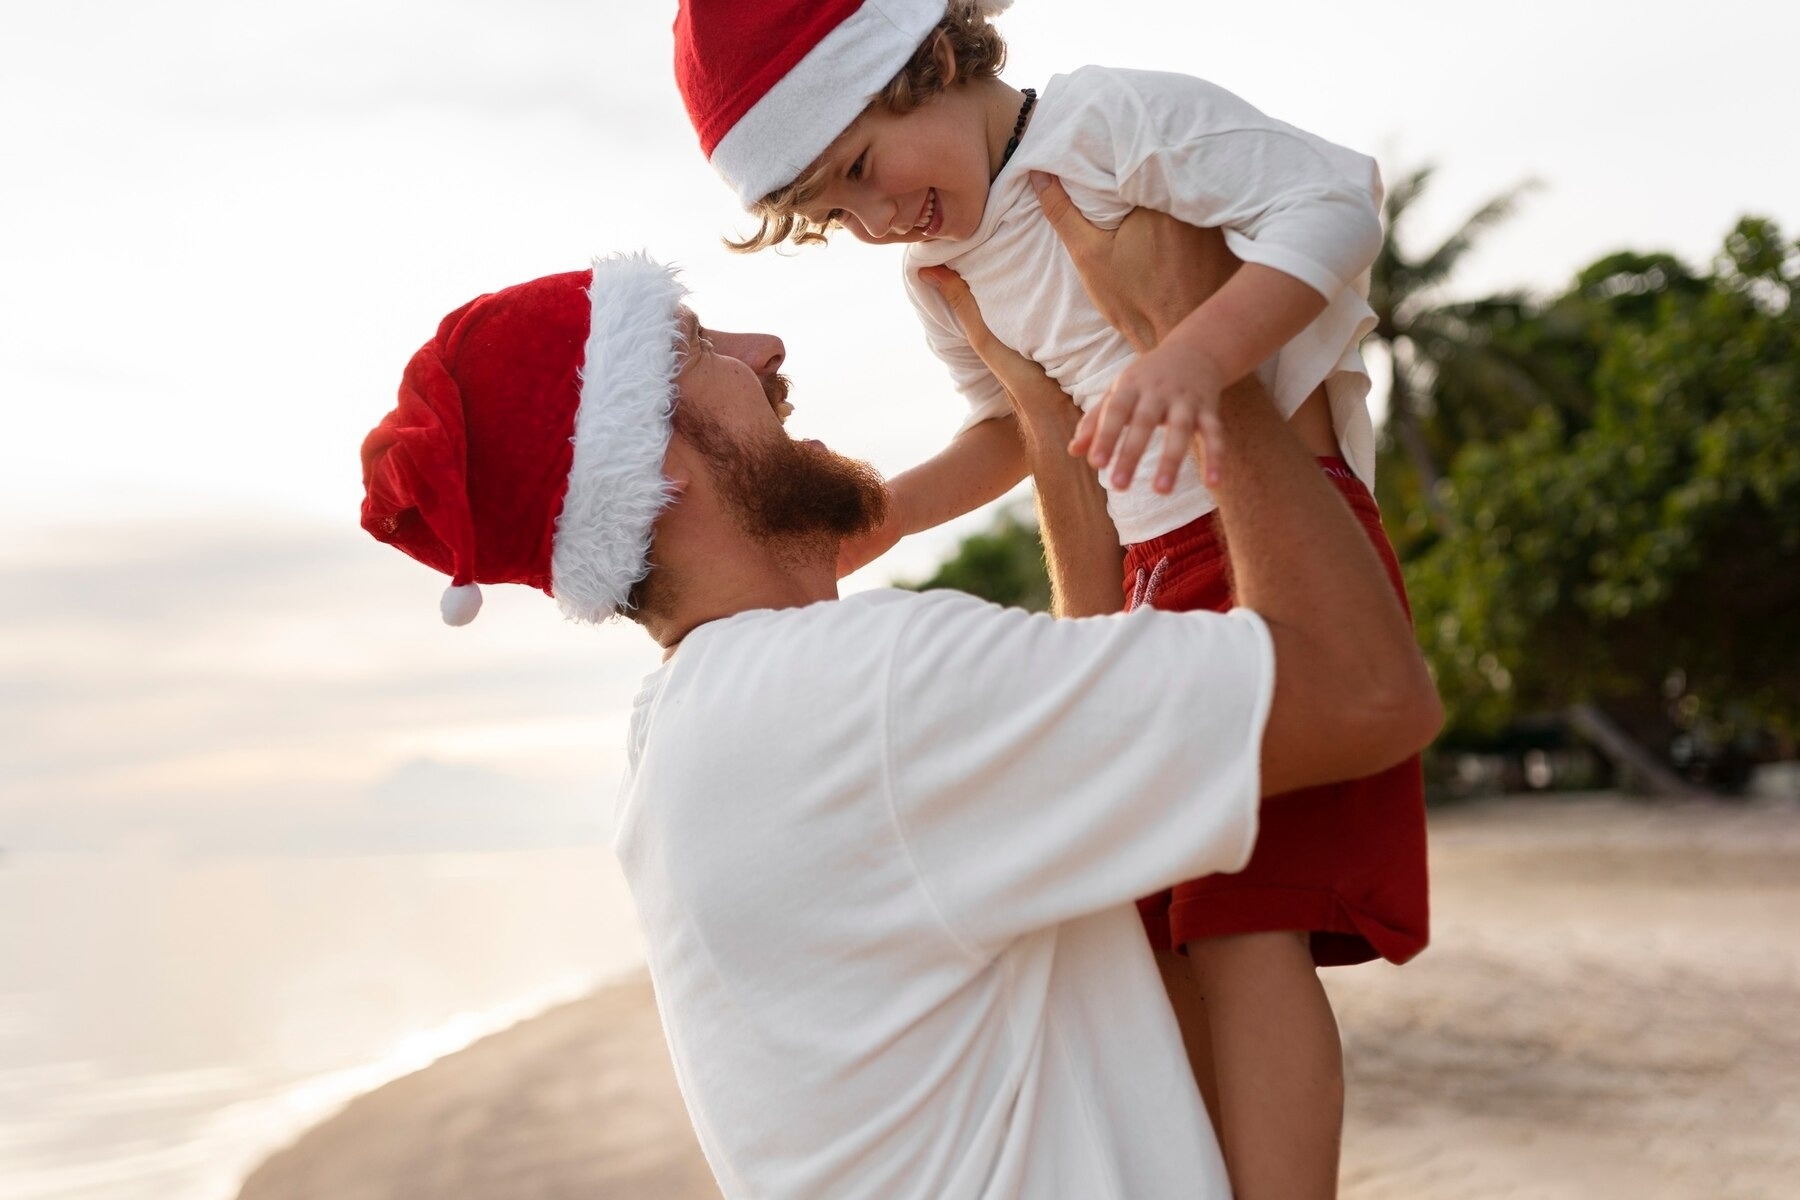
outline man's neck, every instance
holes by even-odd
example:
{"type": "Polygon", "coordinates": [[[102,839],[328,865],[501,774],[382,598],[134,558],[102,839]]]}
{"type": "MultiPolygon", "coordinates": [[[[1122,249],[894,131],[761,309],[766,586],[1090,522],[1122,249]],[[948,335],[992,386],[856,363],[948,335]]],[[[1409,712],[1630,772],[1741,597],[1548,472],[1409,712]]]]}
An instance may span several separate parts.
{"type": "Polygon", "coordinates": [[[688,634],[700,626],[750,611],[798,607],[838,598],[834,549],[826,554],[760,556],[752,562],[708,562],[703,569],[680,572],[678,594],[667,617],[649,623],[648,631],[663,648],[665,661],[674,654],[688,634]]]}

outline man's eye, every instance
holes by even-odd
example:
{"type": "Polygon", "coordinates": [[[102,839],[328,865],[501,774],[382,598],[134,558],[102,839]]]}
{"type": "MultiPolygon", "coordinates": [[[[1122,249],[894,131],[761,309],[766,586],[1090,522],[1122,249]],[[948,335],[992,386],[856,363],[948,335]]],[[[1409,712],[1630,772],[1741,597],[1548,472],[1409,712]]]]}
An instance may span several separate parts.
{"type": "Polygon", "coordinates": [[[864,169],[864,164],[866,157],[866,150],[858,156],[849,169],[847,177],[853,180],[857,180],[862,177],[864,169]]]}

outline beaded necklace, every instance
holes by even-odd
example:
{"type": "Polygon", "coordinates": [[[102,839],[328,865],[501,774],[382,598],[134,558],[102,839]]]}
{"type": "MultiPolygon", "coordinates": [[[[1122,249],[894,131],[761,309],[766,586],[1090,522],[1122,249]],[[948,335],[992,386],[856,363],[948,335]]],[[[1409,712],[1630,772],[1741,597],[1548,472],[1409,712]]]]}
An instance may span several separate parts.
{"type": "Polygon", "coordinates": [[[1022,135],[1037,98],[1037,92],[1031,88],[1026,88],[1021,91],[1024,99],[1018,114],[1013,133],[1005,148],[999,170],[1003,170],[1007,163],[1019,146],[1022,135]]]}

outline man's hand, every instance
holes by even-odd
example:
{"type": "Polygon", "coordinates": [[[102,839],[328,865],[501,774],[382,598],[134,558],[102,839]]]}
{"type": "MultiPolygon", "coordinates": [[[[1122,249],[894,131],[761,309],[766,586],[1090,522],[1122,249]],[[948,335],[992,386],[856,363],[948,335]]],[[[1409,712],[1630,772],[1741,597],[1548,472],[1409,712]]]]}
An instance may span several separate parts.
{"type": "Polygon", "coordinates": [[[1210,357],[1194,349],[1163,342],[1169,333],[1231,278],[1240,264],[1225,247],[1221,231],[1190,226],[1163,212],[1135,208],[1115,231],[1102,229],[1087,221],[1055,178],[1033,171],[1031,178],[1043,211],[1063,243],[1097,309],[1143,356],[1116,380],[1104,399],[1085,414],[1070,445],[1071,454],[1086,455],[1097,468],[1112,464],[1115,487],[1128,486],[1152,430],[1168,425],[1154,487],[1162,493],[1172,489],[1181,458],[1197,433],[1206,448],[1206,479],[1216,483],[1219,457],[1218,396],[1226,383],[1210,357]]]}
{"type": "Polygon", "coordinates": [[[922,270],[921,277],[940,292],[956,316],[965,338],[1009,395],[1029,471],[1033,477],[1055,613],[1060,616],[1087,616],[1116,611],[1121,604],[1120,580],[1123,552],[1107,509],[1107,499],[1092,471],[1064,451],[1077,423],[1078,408],[1041,367],[1002,343],[985,324],[974,297],[960,276],[946,267],[922,270]]]}
{"type": "Polygon", "coordinates": [[[1072,410],[1073,402],[1037,363],[1023,356],[997,338],[986,325],[971,291],[961,276],[947,266],[922,268],[919,277],[935,288],[950,307],[961,328],[963,337],[1006,391],[1023,429],[1034,415],[1044,412],[1048,405],[1072,410]]]}

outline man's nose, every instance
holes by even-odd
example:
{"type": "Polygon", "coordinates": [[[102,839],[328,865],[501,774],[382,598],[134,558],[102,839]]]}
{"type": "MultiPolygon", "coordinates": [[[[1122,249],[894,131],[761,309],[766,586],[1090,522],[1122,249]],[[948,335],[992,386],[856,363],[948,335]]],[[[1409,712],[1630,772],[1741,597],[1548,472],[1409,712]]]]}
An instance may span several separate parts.
{"type": "Polygon", "coordinates": [[[785,347],[781,339],[773,335],[757,333],[734,333],[709,330],[708,335],[716,352],[746,363],[759,377],[776,373],[785,358],[785,347]]]}

